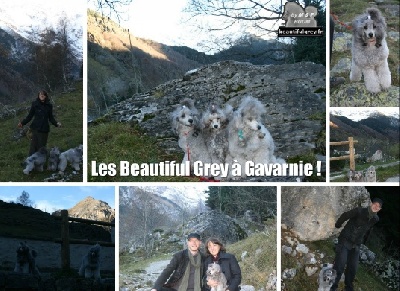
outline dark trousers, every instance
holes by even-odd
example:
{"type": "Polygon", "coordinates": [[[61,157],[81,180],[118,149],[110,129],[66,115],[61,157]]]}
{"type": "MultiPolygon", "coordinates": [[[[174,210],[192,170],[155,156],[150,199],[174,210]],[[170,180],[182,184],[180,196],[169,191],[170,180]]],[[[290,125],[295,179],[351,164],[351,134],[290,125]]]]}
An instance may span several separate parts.
{"type": "Polygon", "coordinates": [[[42,147],[46,147],[47,143],[48,136],[48,132],[39,132],[36,130],[32,130],[32,134],[29,152],[29,156],[30,156],[36,152],[42,147]]]}
{"type": "Polygon", "coordinates": [[[357,271],[359,259],[359,246],[351,247],[345,245],[340,243],[336,247],[336,253],[335,260],[333,268],[336,270],[337,274],[336,280],[332,286],[331,290],[337,290],[339,282],[342,275],[346,265],[345,276],[345,291],[353,291],[353,283],[357,271]]]}

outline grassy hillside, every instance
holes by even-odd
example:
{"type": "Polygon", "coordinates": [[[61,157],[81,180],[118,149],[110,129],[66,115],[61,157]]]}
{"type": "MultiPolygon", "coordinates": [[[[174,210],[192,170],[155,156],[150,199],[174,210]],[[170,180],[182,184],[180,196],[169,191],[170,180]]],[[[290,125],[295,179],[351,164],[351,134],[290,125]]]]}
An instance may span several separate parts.
{"type": "MultiPolygon", "coordinates": [[[[0,119],[0,126],[2,134],[2,138],[0,142],[0,181],[4,182],[8,181],[19,182],[39,182],[53,174],[46,170],[43,172],[37,172],[33,171],[30,175],[26,175],[21,171],[25,168],[21,164],[26,158],[28,154],[30,142],[28,138],[24,137],[18,140],[13,137],[18,133],[17,124],[28,114],[31,102],[19,105],[25,110],[16,110],[19,112],[15,116],[4,119],[0,119]]],[[[63,125],[59,129],[51,125],[47,146],[49,150],[53,146],[58,146],[62,152],[83,143],[83,93],[82,82],[77,82],[75,85],[76,90],[68,93],[63,93],[49,94],[53,104],[55,119],[63,125]]],[[[82,175],[81,173],[73,177],[72,181],[82,181],[82,175]]],[[[66,172],[69,173],[72,169],[68,166],[66,172]]],[[[36,97],[32,96],[31,101],[36,97]]]]}

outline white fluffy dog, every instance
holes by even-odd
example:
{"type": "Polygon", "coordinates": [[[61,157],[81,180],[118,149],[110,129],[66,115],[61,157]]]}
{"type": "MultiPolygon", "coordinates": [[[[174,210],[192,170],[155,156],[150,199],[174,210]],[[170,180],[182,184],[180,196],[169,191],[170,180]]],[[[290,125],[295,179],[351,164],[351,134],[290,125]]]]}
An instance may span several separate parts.
{"type": "Polygon", "coordinates": [[[225,161],[228,149],[228,132],[227,127],[233,111],[233,109],[230,105],[226,105],[224,109],[221,109],[217,104],[213,104],[203,113],[202,120],[202,129],[206,145],[209,153],[211,157],[212,163],[225,163],[225,161]]]}
{"type": "Polygon", "coordinates": [[[44,146],[36,152],[30,156],[25,160],[25,168],[23,171],[24,174],[28,175],[32,170],[43,171],[47,156],[47,150],[44,146]]]}
{"type": "Polygon", "coordinates": [[[350,75],[350,81],[360,81],[363,74],[366,88],[370,93],[377,93],[390,87],[391,85],[391,74],[388,65],[387,59],[389,54],[389,50],[385,39],[386,31],[386,23],[384,18],[378,9],[374,8],[368,8],[364,14],[360,15],[354,19],[352,25],[353,29],[352,48],[352,63],[350,75]]]}
{"type": "Polygon", "coordinates": [[[60,158],[60,151],[58,147],[52,147],[49,154],[48,164],[47,169],[50,171],[55,171],[57,170],[60,158]]]}
{"type": "Polygon", "coordinates": [[[99,280],[101,279],[100,272],[100,251],[101,247],[98,243],[90,248],[88,253],[83,257],[79,271],[79,275],[84,277],[87,278],[93,278],[99,280]]]}
{"type": "Polygon", "coordinates": [[[331,288],[336,278],[336,270],[333,269],[333,265],[331,264],[323,264],[323,265],[318,277],[318,291],[329,291],[331,288]]]}
{"type": "Polygon", "coordinates": [[[286,163],[281,159],[277,159],[274,155],[275,146],[270,132],[266,129],[261,120],[262,114],[266,113],[266,110],[263,104],[258,100],[250,96],[246,96],[241,102],[238,109],[235,113],[233,118],[229,125],[229,151],[227,159],[231,165],[236,161],[242,166],[242,177],[244,177],[244,169],[246,161],[252,161],[255,163],[271,164],[272,163],[286,163]]]}
{"type": "Polygon", "coordinates": [[[21,273],[33,274],[34,275],[40,276],[40,274],[36,264],[36,260],[35,259],[38,253],[34,250],[31,251],[26,242],[21,242],[16,252],[17,252],[17,261],[14,270],[14,272],[21,273]]]}
{"type": "Polygon", "coordinates": [[[66,168],[69,162],[74,169],[74,170],[79,171],[80,169],[80,164],[82,161],[83,150],[83,146],[79,145],[78,147],[74,148],[72,148],[60,154],[60,161],[58,166],[58,170],[62,173],[64,172],[66,168]]]}
{"type": "Polygon", "coordinates": [[[178,143],[180,148],[184,151],[184,157],[182,163],[189,161],[192,169],[194,161],[201,161],[204,163],[211,163],[211,159],[206,146],[200,127],[199,113],[195,106],[193,100],[185,98],[172,113],[172,128],[179,137],[178,143]]]}

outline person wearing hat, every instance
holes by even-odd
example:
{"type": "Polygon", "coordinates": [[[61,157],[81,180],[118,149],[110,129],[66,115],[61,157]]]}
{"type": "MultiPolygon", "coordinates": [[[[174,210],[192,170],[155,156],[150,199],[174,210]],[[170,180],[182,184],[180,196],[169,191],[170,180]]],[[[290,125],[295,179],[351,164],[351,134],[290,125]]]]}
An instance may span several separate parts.
{"type": "Polygon", "coordinates": [[[196,233],[190,233],[187,237],[187,249],[178,252],[173,255],[173,257],[167,266],[160,275],[154,284],[152,291],[202,291],[201,281],[203,269],[204,255],[200,252],[201,240],[200,235],[196,233]]]}
{"type": "Polygon", "coordinates": [[[379,220],[377,213],[382,209],[383,201],[379,198],[374,198],[367,208],[358,207],[343,213],[338,219],[335,224],[335,228],[340,228],[346,220],[347,222],[339,236],[338,241],[333,269],[336,270],[336,278],[331,288],[331,291],[337,290],[339,282],[346,266],[345,275],[345,291],[353,291],[353,282],[357,271],[360,249],[360,245],[365,243],[367,240],[371,229],[379,220]]]}

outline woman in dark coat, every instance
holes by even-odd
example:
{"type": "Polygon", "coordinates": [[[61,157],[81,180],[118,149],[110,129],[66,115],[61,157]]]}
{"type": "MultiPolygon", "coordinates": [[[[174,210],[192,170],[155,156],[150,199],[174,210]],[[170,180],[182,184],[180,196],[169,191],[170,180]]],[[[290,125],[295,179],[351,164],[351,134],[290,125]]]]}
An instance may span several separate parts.
{"type": "MultiPolygon", "coordinates": [[[[234,255],[227,253],[225,247],[219,239],[215,238],[209,238],[206,243],[205,247],[207,256],[204,263],[204,273],[205,275],[209,264],[216,263],[220,264],[221,270],[224,274],[227,280],[227,291],[236,291],[241,290],[239,286],[241,282],[241,270],[237,260],[234,255]]],[[[215,281],[209,280],[205,282],[205,290],[210,290],[210,288],[217,285],[215,281]]]]}
{"type": "Polygon", "coordinates": [[[62,124],[56,121],[53,115],[53,107],[49,99],[48,95],[46,91],[42,90],[43,91],[39,91],[37,99],[34,101],[32,103],[28,116],[18,124],[18,127],[21,128],[28,123],[33,119],[32,124],[31,122],[30,127],[32,134],[31,143],[30,145],[29,156],[38,151],[42,147],[46,147],[48,136],[50,130],[49,121],[56,127],[60,127],[62,124]]]}

